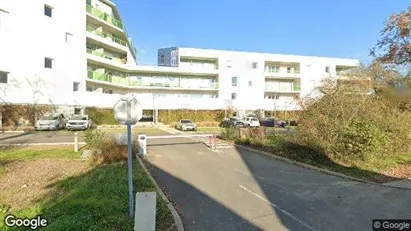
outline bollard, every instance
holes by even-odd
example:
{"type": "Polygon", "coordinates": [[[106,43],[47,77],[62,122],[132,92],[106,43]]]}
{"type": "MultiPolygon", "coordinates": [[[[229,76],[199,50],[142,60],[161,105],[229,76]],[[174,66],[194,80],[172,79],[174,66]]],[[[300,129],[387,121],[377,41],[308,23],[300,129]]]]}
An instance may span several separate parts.
{"type": "Polygon", "coordinates": [[[214,136],[214,140],[215,150],[217,146],[217,139],[215,133],[214,136]]]}
{"type": "Polygon", "coordinates": [[[217,135],[213,134],[213,142],[214,144],[213,149],[216,150],[216,136],[217,135]]]}
{"type": "Polygon", "coordinates": [[[74,132],[74,152],[78,152],[78,132],[74,132]]]}

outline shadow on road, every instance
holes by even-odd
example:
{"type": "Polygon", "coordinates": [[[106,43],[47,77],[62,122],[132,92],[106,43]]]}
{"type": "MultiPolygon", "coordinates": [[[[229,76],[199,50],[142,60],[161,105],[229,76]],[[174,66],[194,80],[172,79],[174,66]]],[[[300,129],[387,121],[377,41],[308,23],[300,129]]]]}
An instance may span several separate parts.
{"type": "Polygon", "coordinates": [[[237,230],[260,230],[260,229],[241,217],[235,212],[210,197],[196,188],[182,180],[175,177],[152,164],[151,164],[144,160],[144,162],[148,169],[169,199],[173,202],[174,206],[181,216],[183,221],[184,229],[188,231],[195,230],[207,231],[210,230],[216,231],[237,230]]]}
{"type": "Polygon", "coordinates": [[[0,137],[0,142],[1,140],[5,140],[12,139],[22,137],[32,134],[33,133],[24,132],[26,133],[20,133],[13,135],[7,135],[7,133],[5,133],[2,135],[6,137],[0,137]]]}

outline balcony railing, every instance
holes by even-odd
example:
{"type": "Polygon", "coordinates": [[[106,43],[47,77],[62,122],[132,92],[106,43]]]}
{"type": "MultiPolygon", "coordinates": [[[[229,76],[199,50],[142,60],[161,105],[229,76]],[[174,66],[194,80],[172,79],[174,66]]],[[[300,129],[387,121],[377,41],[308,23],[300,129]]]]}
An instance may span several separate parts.
{"type": "Polygon", "coordinates": [[[109,23],[117,27],[118,28],[123,29],[123,23],[119,20],[110,15],[99,10],[90,5],[86,4],[86,9],[88,13],[109,23]]]}
{"type": "Polygon", "coordinates": [[[86,30],[89,32],[101,37],[104,38],[108,39],[116,43],[127,47],[127,42],[111,35],[103,31],[97,31],[96,28],[93,27],[89,25],[88,24],[86,30]]]}
{"type": "Polygon", "coordinates": [[[127,63],[127,61],[126,57],[122,58],[119,56],[116,57],[115,55],[105,52],[103,52],[95,50],[88,48],[87,49],[87,53],[100,57],[102,57],[106,59],[114,61],[118,63],[125,64],[127,63]]]}
{"type": "Polygon", "coordinates": [[[132,80],[128,77],[119,76],[112,74],[103,73],[95,71],[90,71],[89,69],[88,74],[88,78],[94,80],[102,81],[120,85],[123,86],[146,87],[170,88],[191,89],[218,89],[219,86],[217,82],[206,85],[195,86],[186,84],[182,84],[179,82],[164,82],[152,81],[132,80]]]}
{"type": "Polygon", "coordinates": [[[162,82],[150,82],[138,80],[136,81],[130,81],[130,85],[132,86],[149,87],[171,88],[191,89],[218,89],[218,83],[211,83],[208,85],[192,86],[179,83],[166,82],[160,83],[162,82]]]}

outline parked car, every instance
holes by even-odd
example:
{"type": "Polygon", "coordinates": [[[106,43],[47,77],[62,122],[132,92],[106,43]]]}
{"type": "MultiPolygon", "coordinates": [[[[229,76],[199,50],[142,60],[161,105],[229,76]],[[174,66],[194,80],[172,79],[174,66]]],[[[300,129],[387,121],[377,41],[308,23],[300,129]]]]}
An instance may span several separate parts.
{"type": "Polygon", "coordinates": [[[235,117],[230,117],[232,118],[227,118],[225,119],[220,123],[220,127],[226,128],[231,127],[246,127],[246,124],[242,121],[235,117]]]}
{"type": "Polygon", "coordinates": [[[195,123],[190,120],[186,119],[182,119],[182,121],[181,119],[177,125],[177,129],[184,131],[189,130],[197,131],[197,127],[195,123]]]}
{"type": "Polygon", "coordinates": [[[66,120],[63,114],[55,113],[51,113],[53,114],[46,114],[41,117],[40,118],[40,119],[36,121],[35,125],[35,129],[36,131],[41,130],[52,130],[56,131],[60,129],[64,129],[64,128],[66,124],[66,120]]]}
{"type": "Polygon", "coordinates": [[[286,127],[287,123],[284,121],[279,120],[273,117],[269,117],[263,120],[261,125],[263,126],[272,127],[284,127],[282,128],[286,127]]]}
{"type": "Polygon", "coordinates": [[[69,130],[85,130],[89,129],[91,125],[91,121],[88,116],[89,115],[72,115],[66,124],[66,128],[69,130]]]}
{"type": "Polygon", "coordinates": [[[246,117],[244,121],[243,121],[246,126],[249,127],[259,127],[260,125],[260,124],[259,120],[255,117],[246,117]]]}

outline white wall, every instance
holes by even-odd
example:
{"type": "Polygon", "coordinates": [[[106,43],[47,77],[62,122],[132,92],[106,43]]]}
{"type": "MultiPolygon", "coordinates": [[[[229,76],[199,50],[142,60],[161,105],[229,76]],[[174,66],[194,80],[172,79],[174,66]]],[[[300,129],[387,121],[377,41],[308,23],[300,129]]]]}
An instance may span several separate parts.
{"type": "Polygon", "coordinates": [[[58,103],[71,96],[73,89],[73,81],[81,81],[80,90],[85,90],[86,67],[85,44],[85,2],[81,0],[64,1],[54,0],[29,0],[1,0],[0,8],[9,12],[9,31],[0,31],[0,71],[9,71],[9,83],[0,85],[1,90],[0,97],[7,102],[13,102],[58,103]],[[53,8],[51,18],[44,15],[44,7],[45,3],[53,8]],[[45,57],[53,58],[52,69],[44,68],[45,57]],[[71,41],[66,44],[66,32],[71,34],[71,41]]]}

